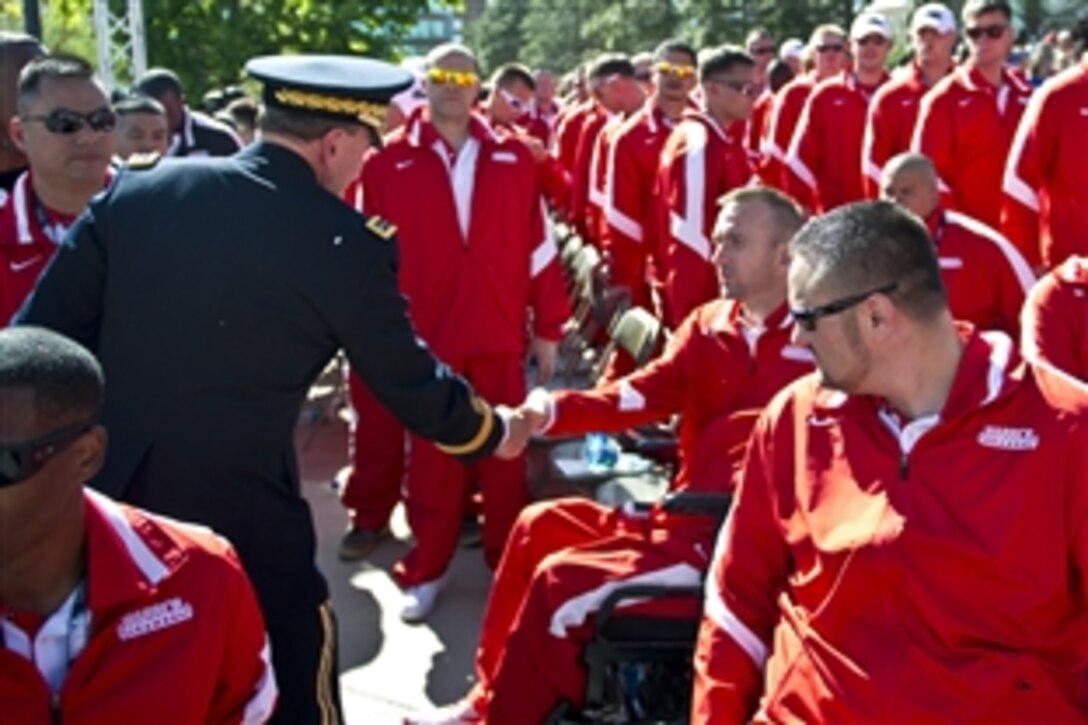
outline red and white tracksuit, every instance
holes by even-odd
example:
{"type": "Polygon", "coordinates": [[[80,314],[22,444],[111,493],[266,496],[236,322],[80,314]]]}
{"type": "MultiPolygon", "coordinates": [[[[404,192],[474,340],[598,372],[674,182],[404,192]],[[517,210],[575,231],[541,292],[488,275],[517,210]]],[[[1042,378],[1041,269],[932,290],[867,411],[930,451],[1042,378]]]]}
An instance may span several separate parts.
{"type": "Polygon", "coordinates": [[[1041,360],[1088,384],[1088,257],[1072,256],[1042,278],[1032,290],[1024,306],[1022,321],[1022,349],[1026,357],[1033,360],[1041,360]]]}
{"type": "Polygon", "coordinates": [[[1041,263],[1053,268],[1072,254],[1088,255],[1088,143],[1083,142],[1088,138],[1088,58],[1048,81],[1035,94],[1024,113],[1010,150],[1004,174],[1001,229],[1033,264],[1041,263]]]}
{"type": "Polygon", "coordinates": [[[647,264],[650,255],[658,246],[657,238],[660,231],[659,208],[654,199],[661,150],[675,124],[654,104],[648,104],[623,123],[617,131],[612,142],[606,171],[603,249],[610,258],[612,283],[630,288],[632,304],[653,310],[649,288],[647,264]]]}
{"type": "Polygon", "coordinates": [[[774,101],[775,95],[769,87],[765,87],[754,102],[751,115],[746,127],[746,143],[755,167],[761,178],[763,178],[763,158],[766,133],[774,107],[774,101]]]}
{"type": "Polygon", "coordinates": [[[5,326],[31,291],[42,271],[51,259],[69,226],[74,222],[75,216],[61,214],[45,207],[38,199],[33,189],[31,171],[26,171],[18,177],[10,194],[0,191],[0,326],[5,326]]]}
{"type": "Polygon", "coordinates": [[[941,414],[907,422],[882,399],[819,389],[818,375],[804,377],[775,398],[756,425],[734,507],[721,531],[706,587],[704,612],[695,659],[696,677],[692,719],[696,722],[927,722],[1082,722],[1087,713],[1076,708],[1077,678],[1088,663],[1088,490],[1088,396],[1045,371],[1023,366],[1012,340],[1000,333],[978,333],[964,328],[963,355],[941,414]]]}
{"type": "Polygon", "coordinates": [[[599,182],[603,180],[607,151],[602,155],[598,142],[604,130],[618,115],[609,112],[598,104],[590,113],[583,124],[576,149],[571,172],[570,221],[585,241],[599,247],[603,220],[603,191],[599,182]]]}
{"type": "Polygon", "coordinates": [[[741,141],[727,134],[718,122],[702,111],[689,109],[666,141],[661,153],[657,192],[661,230],[658,236],[665,249],[656,255],[662,261],[657,273],[664,273],[665,304],[664,321],[671,328],[675,328],[696,306],[719,297],[717,276],[712,261],[711,235],[718,211],[718,201],[723,194],[749,183],[753,173],[747,150],[741,141]]]}
{"type": "Polygon", "coordinates": [[[946,207],[966,214],[996,229],[1000,222],[1002,176],[1012,139],[1031,93],[1031,87],[1016,74],[1004,70],[1001,88],[993,88],[974,67],[961,66],[944,78],[923,96],[910,149],[930,157],[936,167],[946,207]]]}
{"type": "Polygon", "coordinates": [[[989,227],[960,213],[947,211],[939,207],[925,221],[935,245],[950,310],[954,318],[968,322],[980,329],[995,329],[1003,331],[1015,340],[1020,334],[1019,319],[1024,300],[1035,281],[1035,275],[1026,261],[1007,239],[989,227]]]}
{"type": "Polygon", "coordinates": [[[254,723],[266,721],[275,707],[277,692],[262,615],[251,585],[229,542],[205,528],[165,520],[88,490],[84,494],[86,576],[83,584],[35,633],[22,630],[17,613],[0,620],[0,712],[5,722],[35,725],[54,723],[254,723]]]}
{"type": "MultiPolygon", "coordinates": [[[[496,574],[485,613],[477,659],[478,684],[470,696],[490,722],[541,722],[561,697],[581,704],[586,679],[579,652],[591,634],[593,615],[605,596],[619,584],[641,583],[699,584],[716,526],[708,519],[655,511],[647,518],[636,518],[583,499],[574,498],[533,504],[520,515],[496,574]]],[[[791,321],[783,305],[760,329],[744,324],[738,303],[718,300],[698,308],[682,325],[663,356],[635,374],[592,391],[567,391],[556,394],[548,435],[566,435],[596,430],[619,430],[681,413],[680,468],[672,486],[677,490],[730,491],[754,417],[778,389],[812,369],[811,353],[790,343],[791,321]]],[[[658,602],[638,608],[658,614],[695,613],[697,602],[658,602]]]]}
{"type": "Polygon", "coordinates": [[[787,190],[786,169],[786,155],[807,99],[817,83],[814,73],[807,73],[793,79],[779,90],[775,97],[767,124],[762,147],[762,165],[760,176],[764,184],[783,190],[787,190]]]}
{"type": "Polygon", "coordinates": [[[921,98],[929,90],[921,70],[915,63],[907,68],[893,73],[890,79],[876,90],[870,103],[868,116],[866,122],[862,153],[863,177],[866,198],[875,199],[880,197],[881,174],[886,163],[893,157],[910,149],[921,98]]]}
{"type": "MultiPolygon", "coordinates": [[[[557,341],[570,312],[555,247],[543,210],[535,164],[526,146],[517,139],[499,135],[478,118],[471,119],[469,140],[455,155],[428,121],[426,109],[419,109],[382,151],[367,158],[362,174],[364,211],[381,216],[396,225],[400,252],[399,282],[420,337],[456,371],[469,379],[484,398],[495,404],[517,405],[524,399],[524,361],[530,318],[534,337],[557,341]]],[[[467,469],[425,440],[412,435],[407,473],[407,514],[417,545],[393,570],[403,587],[430,581],[443,574],[454,552],[460,521],[460,508],[449,504],[464,499],[467,469]]],[[[494,565],[501,553],[507,532],[527,498],[523,460],[505,461],[490,459],[474,465],[483,493],[485,557],[494,565]]],[[[370,418],[365,398],[358,423],[364,430],[370,418]]],[[[376,455],[398,455],[403,448],[393,445],[391,451],[375,451],[376,455]]],[[[383,431],[377,438],[383,442],[394,438],[383,431]]],[[[392,418],[377,418],[380,424],[388,426],[392,418]]]]}
{"type": "Polygon", "coordinates": [[[818,84],[809,95],[786,155],[787,190],[801,205],[818,213],[824,213],[844,204],[864,199],[864,190],[862,180],[862,147],[869,104],[875,90],[888,79],[887,73],[875,86],[861,85],[853,71],[845,71],[818,84]]]}
{"type": "Polygon", "coordinates": [[[569,173],[573,172],[576,152],[584,125],[596,107],[596,100],[589,99],[564,108],[556,120],[555,150],[557,159],[569,173]]]}

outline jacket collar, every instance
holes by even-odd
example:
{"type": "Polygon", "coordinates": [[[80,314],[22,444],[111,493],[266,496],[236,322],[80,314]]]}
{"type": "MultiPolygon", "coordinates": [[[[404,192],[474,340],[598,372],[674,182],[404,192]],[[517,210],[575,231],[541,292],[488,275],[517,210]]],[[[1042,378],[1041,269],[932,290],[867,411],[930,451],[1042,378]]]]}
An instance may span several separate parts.
{"type": "MultiPolygon", "coordinates": [[[[8,202],[12,204],[16,231],[16,243],[22,245],[30,245],[38,243],[33,231],[37,229],[37,233],[53,239],[53,243],[59,244],[64,233],[75,217],[62,214],[51,209],[40,207],[46,212],[49,229],[42,229],[38,217],[39,213],[37,209],[39,202],[33,189],[32,172],[29,168],[19,176],[14,185],[8,202]],[[52,219],[58,220],[55,224],[52,219]]],[[[107,167],[103,183],[103,188],[109,185],[115,172],[111,167],[107,167]]]]}
{"type": "Polygon", "coordinates": [[[720,125],[717,121],[704,110],[700,108],[687,108],[682,115],[682,120],[692,120],[701,123],[711,129],[723,142],[730,143],[735,143],[735,139],[724,129],[720,125]]]}
{"type": "MultiPolygon", "coordinates": [[[[404,137],[411,146],[418,147],[431,148],[436,141],[443,141],[435,129],[429,118],[429,109],[424,105],[413,111],[405,125],[404,137]]],[[[500,139],[493,128],[481,117],[475,113],[471,113],[469,121],[469,136],[483,143],[487,142],[498,143],[500,139]]]]}
{"type": "MultiPolygon", "coordinates": [[[[988,406],[1018,389],[1023,382],[1025,366],[1015,344],[1005,333],[994,331],[980,332],[967,323],[957,323],[958,333],[963,344],[963,352],[948,395],[940,414],[940,421],[948,421],[988,406]]],[[[881,397],[866,395],[854,396],[835,390],[819,387],[814,398],[814,408],[818,410],[832,410],[856,406],[868,411],[875,419],[881,410],[889,409],[887,401],[881,397]]]]}
{"type": "MultiPolygon", "coordinates": [[[[966,88],[974,92],[996,93],[996,89],[986,80],[978,69],[972,65],[965,64],[957,70],[959,82],[966,88]]],[[[1030,94],[1032,90],[1020,77],[1013,73],[1006,67],[1002,69],[1002,83],[1022,94],[1030,94]]]]}
{"type": "MultiPolygon", "coordinates": [[[[748,323],[743,315],[744,308],[742,303],[736,300],[723,300],[720,310],[713,318],[710,326],[711,330],[721,333],[737,332],[744,328],[754,329],[752,325],[748,323]]],[[[788,306],[784,301],[764,322],[761,330],[789,329],[793,323],[793,319],[789,311],[788,306]]]]}
{"type": "Polygon", "coordinates": [[[93,611],[102,611],[132,599],[145,597],[182,565],[187,557],[185,550],[146,513],[120,505],[105,496],[90,489],[84,489],[84,513],[86,525],[88,571],[87,575],[88,606],[93,611]]]}

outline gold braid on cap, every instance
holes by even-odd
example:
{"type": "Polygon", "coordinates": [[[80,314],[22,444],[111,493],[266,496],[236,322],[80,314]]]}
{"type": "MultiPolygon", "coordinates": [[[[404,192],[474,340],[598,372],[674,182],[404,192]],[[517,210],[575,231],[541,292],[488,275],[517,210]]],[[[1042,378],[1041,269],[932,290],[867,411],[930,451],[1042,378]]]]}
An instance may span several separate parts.
{"type": "Polygon", "coordinates": [[[325,112],[338,115],[355,117],[362,121],[370,123],[381,129],[388,110],[387,106],[369,101],[345,98],[291,89],[277,89],[274,95],[277,102],[286,107],[325,112]]]}

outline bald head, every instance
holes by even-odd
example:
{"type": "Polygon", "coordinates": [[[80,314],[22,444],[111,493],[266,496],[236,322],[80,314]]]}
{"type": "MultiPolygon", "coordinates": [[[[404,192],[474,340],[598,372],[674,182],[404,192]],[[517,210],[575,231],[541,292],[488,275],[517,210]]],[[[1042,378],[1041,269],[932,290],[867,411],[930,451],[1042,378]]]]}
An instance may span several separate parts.
{"type": "Polygon", "coordinates": [[[916,215],[923,220],[927,219],[939,205],[940,193],[936,169],[928,157],[914,153],[903,153],[892,158],[884,167],[881,180],[881,194],[883,199],[893,202],[916,215]]]}
{"type": "Polygon", "coordinates": [[[450,42],[438,45],[425,55],[425,69],[440,67],[446,67],[445,61],[453,59],[464,61],[471,64],[470,70],[479,74],[478,62],[473,51],[464,45],[450,42]]]}

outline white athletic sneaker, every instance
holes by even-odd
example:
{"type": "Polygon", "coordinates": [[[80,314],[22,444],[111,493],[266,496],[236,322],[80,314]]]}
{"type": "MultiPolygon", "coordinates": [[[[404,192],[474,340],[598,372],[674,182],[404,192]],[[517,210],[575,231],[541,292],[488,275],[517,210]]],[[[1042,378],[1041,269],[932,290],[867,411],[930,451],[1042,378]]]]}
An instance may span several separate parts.
{"type": "Polygon", "coordinates": [[[421,584],[409,587],[404,591],[402,601],[401,617],[404,622],[412,624],[424,621],[434,609],[438,595],[447,585],[449,579],[448,571],[438,578],[421,584]]]}
{"type": "Polygon", "coordinates": [[[470,698],[466,697],[460,701],[436,710],[405,717],[404,725],[470,725],[483,722],[481,714],[477,712],[470,698]]]}

